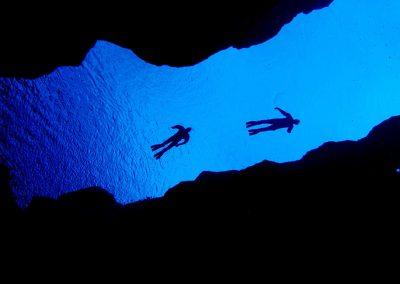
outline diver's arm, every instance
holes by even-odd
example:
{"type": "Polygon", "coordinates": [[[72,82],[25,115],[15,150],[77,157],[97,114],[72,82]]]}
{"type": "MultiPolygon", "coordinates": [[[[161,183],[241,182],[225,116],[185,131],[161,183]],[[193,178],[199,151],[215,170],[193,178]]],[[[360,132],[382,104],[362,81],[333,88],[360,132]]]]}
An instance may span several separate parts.
{"type": "Polygon", "coordinates": [[[287,128],[287,132],[290,133],[291,133],[294,127],[293,123],[292,125],[287,128]]]}
{"type": "Polygon", "coordinates": [[[185,137],[183,142],[177,143],[176,146],[177,147],[188,143],[189,139],[189,135],[188,137],[185,137]]]}
{"type": "Polygon", "coordinates": [[[182,126],[180,125],[176,125],[171,127],[173,129],[182,130],[186,129],[182,126]]]}
{"type": "Polygon", "coordinates": [[[279,111],[282,115],[290,119],[293,119],[293,117],[287,112],[283,110],[278,107],[274,108],[279,111]]]}

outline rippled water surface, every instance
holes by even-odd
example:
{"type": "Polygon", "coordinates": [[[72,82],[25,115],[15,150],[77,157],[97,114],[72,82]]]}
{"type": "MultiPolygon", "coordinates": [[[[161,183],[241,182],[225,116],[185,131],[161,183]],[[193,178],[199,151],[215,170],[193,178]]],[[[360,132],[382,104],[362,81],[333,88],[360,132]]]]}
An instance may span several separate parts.
{"type": "Polygon", "coordinates": [[[91,186],[100,186],[112,192],[121,203],[164,194],[167,189],[181,181],[194,179],[202,170],[218,171],[243,168],[266,159],[282,162],[298,159],[307,151],[331,140],[357,139],[367,134],[371,127],[392,115],[400,114],[400,0],[335,0],[331,7],[306,15],[300,15],[274,39],[261,45],[240,51],[232,49],[220,52],[204,62],[193,67],[182,68],[158,67],[147,64],[127,50],[106,42],[99,42],[89,53],[81,67],[63,67],[46,76],[33,80],[0,79],[0,147],[1,161],[12,169],[12,185],[21,205],[26,205],[33,196],[41,195],[54,197],[62,193],[91,186]],[[244,126],[245,121],[280,116],[272,109],[278,105],[303,121],[290,135],[282,131],[249,137],[244,126]],[[168,153],[159,162],[153,158],[149,146],[164,140],[175,132],[169,128],[177,123],[193,127],[192,137],[189,143],[168,153]]]}

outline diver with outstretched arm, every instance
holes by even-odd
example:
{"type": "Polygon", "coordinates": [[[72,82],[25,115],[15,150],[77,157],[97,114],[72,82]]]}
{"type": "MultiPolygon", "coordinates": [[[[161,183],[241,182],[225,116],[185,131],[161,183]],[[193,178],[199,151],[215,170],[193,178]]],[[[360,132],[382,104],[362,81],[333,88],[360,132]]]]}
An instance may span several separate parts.
{"type": "Polygon", "coordinates": [[[293,120],[293,119],[292,115],[278,107],[275,107],[275,110],[278,110],[282,115],[291,120],[293,120]]]}
{"type": "Polygon", "coordinates": [[[263,128],[253,129],[249,129],[248,131],[250,136],[260,133],[260,132],[273,131],[284,128],[287,128],[287,133],[291,133],[294,127],[294,125],[298,125],[301,121],[293,118],[292,115],[278,107],[274,108],[279,111],[285,118],[270,119],[266,120],[254,121],[250,121],[246,123],[246,127],[249,128],[260,125],[265,124],[269,124],[269,126],[263,128]]]}
{"type": "Polygon", "coordinates": [[[165,153],[174,147],[178,147],[188,143],[188,142],[190,138],[189,133],[192,129],[190,127],[186,128],[180,125],[176,125],[170,128],[179,130],[178,131],[178,132],[162,143],[151,146],[152,151],[156,151],[161,148],[166,147],[154,155],[155,159],[160,159],[165,153]],[[180,141],[183,140],[182,142],[180,141]]]}

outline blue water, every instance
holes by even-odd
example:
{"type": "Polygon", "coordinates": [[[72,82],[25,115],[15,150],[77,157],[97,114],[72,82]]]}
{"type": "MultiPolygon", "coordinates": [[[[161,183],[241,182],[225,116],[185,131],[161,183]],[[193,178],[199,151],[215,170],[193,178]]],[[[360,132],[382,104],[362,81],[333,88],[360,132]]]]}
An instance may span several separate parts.
{"type": "Polygon", "coordinates": [[[35,80],[0,79],[0,153],[1,161],[12,169],[12,186],[22,206],[26,205],[33,196],[51,196],[91,186],[100,186],[112,192],[118,201],[125,203],[148,197],[160,196],[180,181],[191,180],[204,170],[218,171],[244,168],[266,159],[281,162],[299,159],[308,151],[325,142],[362,138],[375,125],[400,111],[400,0],[335,0],[331,7],[305,15],[300,15],[269,42],[247,49],[222,51],[196,66],[184,68],[156,67],[142,61],[130,51],[106,42],[98,42],[80,67],[63,67],[48,75],[35,80]],[[244,126],[245,121],[277,117],[274,106],[281,106],[303,122],[289,136],[285,130],[249,137],[244,126]],[[175,132],[169,127],[178,123],[193,127],[190,143],[167,153],[159,162],[153,159],[149,146],[164,140],[175,132]]]}

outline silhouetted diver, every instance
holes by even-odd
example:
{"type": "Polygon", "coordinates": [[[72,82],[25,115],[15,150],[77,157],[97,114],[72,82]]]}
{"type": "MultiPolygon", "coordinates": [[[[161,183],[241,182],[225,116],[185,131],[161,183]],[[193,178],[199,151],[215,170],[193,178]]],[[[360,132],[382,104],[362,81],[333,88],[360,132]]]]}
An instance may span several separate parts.
{"type": "Polygon", "coordinates": [[[154,155],[155,159],[160,159],[167,151],[174,147],[178,147],[188,143],[189,139],[190,138],[189,133],[192,129],[190,127],[186,128],[180,125],[176,125],[171,128],[176,130],[177,128],[178,132],[162,143],[151,146],[152,151],[155,151],[163,147],[166,147],[154,155]],[[184,141],[180,143],[179,143],[182,139],[184,141]]]}
{"type": "Polygon", "coordinates": [[[293,118],[290,114],[283,110],[277,107],[275,109],[279,111],[281,114],[285,116],[285,118],[256,121],[251,121],[246,123],[246,127],[248,128],[259,125],[264,124],[270,124],[270,126],[264,128],[254,129],[247,130],[249,131],[249,135],[255,135],[261,132],[270,131],[274,131],[283,128],[287,128],[287,133],[291,133],[294,127],[294,125],[298,125],[301,121],[297,119],[293,119],[293,118]]]}

